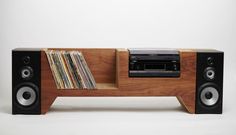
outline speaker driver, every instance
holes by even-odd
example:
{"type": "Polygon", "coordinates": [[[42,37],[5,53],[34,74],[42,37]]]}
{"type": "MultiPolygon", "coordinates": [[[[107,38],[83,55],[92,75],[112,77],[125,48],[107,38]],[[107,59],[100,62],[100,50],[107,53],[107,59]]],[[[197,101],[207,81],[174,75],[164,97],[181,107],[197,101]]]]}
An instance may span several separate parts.
{"type": "Polygon", "coordinates": [[[24,87],[20,87],[18,91],[17,90],[16,98],[19,104],[23,106],[29,106],[33,104],[36,100],[36,92],[32,87],[28,86],[22,86],[24,87]]]}
{"type": "Polygon", "coordinates": [[[219,94],[216,88],[209,86],[202,89],[204,90],[201,91],[200,98],[202,103],[208,106],[212,106],[216,104],[219,98],[219,94]]]}
{"type": "Polygon", "coordinates": [[[21,72],[21,76],[22,78],[27,80],[33,77],[33,69],[31,67],[27,66],[26,66],[22,68],[20,74],[21,72]]]}
{"type": "Polygon", "coordinates": [[[207,67],[204,72],[204,75],[205,79],[209,80],[213,80],[215,77],[215,72],[214,68],[210,67],[207,67]]]}

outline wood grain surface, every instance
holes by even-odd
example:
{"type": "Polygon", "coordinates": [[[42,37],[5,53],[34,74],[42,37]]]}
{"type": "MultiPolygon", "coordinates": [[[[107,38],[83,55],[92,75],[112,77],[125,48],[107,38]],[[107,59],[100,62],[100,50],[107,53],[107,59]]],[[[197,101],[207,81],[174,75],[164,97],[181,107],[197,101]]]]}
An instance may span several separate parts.
{"type": "Polygon", "coordinates": [[[150,78],[146,77],[138,78],[129,78],[128,73],[129,53],[127,49],[123,49],[91,48],[93,49],[85,48],[68,49],[62,48],[58,49],[52,48],[55,50],[78,50],[82,52],[91,71],[97,83],[98,89],[94,90],[82,90],[74,89],[58,90],[56,87],[49,64],[46,55],[44,51],[41,52],[41,113],[44,114],[47,112],[54,101],[58,96],[176,96],[180,102],[187,111],[191,113],[195,113],[195,104],[196,70],[196,53],[192,50],[180,50],[181,69],[181,74],[179,78],[150,78]]]}

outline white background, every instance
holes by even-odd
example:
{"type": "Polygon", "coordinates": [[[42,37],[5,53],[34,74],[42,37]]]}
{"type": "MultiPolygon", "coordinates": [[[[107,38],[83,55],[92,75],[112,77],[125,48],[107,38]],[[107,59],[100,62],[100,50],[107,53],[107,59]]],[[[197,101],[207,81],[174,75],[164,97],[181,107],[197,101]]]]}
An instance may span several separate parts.
{"type": "Polygon", "coordinates": [[[235,75],[236,61],[236,1],[234,0],[73,0],[0,0],[0,60],[1,64],[0,69],[0,135],[15,134],[32,134],[36,135],[43,134],[52,134],[56,135],[63,134],[76,134],[87,135],[94,134],[98,135],[107,134],[119,135],[124,134],[146,135],[169,134],[228,134],[236,134],[236,88],[235,90],[236,79],[235,75]],[[115,48],[142,47],[175,48],[213,48],[225,51],[224,93],[224,111],[222,115],[196,115],[186,113],[181,107],[175,98],[152,97],[148,98],[58,98],[47,115],[32,116],[26,115],[11,115],[11,49],[18,47],[71,47],[76,48],[87,47],[108,47],[115,48]]]}

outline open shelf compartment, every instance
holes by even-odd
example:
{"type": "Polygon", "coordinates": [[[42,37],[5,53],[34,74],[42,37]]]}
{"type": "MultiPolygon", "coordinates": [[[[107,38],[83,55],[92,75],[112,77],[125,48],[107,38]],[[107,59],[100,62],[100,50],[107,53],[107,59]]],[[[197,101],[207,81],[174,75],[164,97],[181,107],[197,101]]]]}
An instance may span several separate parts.
{"type": "Polygon", "coordinates": [[[73,51],[71,50],[79,51],[82,53],[85,59],[90,70],[93,75],[96,82],[97,88],[98,89],[57,89],[48,60],[44,51],[43,50],[41,55],[42,55],[41,59],[42,65],[41,64],[42,72],[42,82],[43,84],[47,84],[47,87],[48,91],[57,90],[61,92],[82,91],[103,90],[114,90],[118,89],[116,73],[116,49],[102,48],[95,48],[89,49],[81,48],[83,49],[77,48],[49,48],[46,50],[68,50],[73,51]]]}

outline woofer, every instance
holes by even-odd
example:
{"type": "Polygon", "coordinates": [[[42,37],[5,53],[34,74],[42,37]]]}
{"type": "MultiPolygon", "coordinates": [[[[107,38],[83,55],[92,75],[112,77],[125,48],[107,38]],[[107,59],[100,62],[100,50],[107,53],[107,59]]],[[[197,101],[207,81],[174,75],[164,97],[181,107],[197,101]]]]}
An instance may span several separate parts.
{"type": "Polygon", "coordinates": [[[18,103],[23,106],[30,106],[34,104],[37,98],[37,92],[35,91],[39,91],[36,89],[38,89],[35,85],[34,87],[30,86],[22,86],[24,87],[20,87],[17,91],[16,98],[18,103]]]}
{"type": "Polygon", "coordinates": [[[216,88],[215,88],[211,86],[206,86],[208,87],[203,88],[201,92],[200,97],[202,103],[207,106],[212,106],[216,104],[219,98],[219,94],[216,88]]]}

